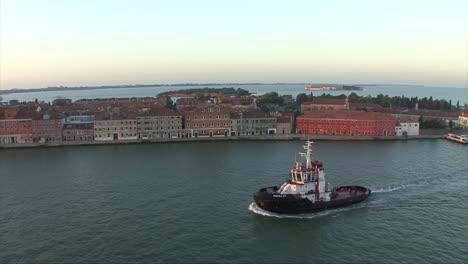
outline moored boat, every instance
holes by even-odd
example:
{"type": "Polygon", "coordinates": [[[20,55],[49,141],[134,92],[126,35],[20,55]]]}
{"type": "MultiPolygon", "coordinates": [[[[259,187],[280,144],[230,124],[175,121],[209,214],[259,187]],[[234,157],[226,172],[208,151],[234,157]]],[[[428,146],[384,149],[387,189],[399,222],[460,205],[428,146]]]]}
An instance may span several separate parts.
{"type": "Polygon", "coordinates": [[[317,160],[312,160],[312,142],[308,140],[304,148],[306,152],[298,154],[305,159],[303,162],[297,162],[290,173],[291,179],[285,182],[279,187],[275,186],[263,188],[257,191],[254,195],[254,200],[258,207],[268,211],[283,214],[287,214],[310,213],[330,209],[347,206],[360,202],[368,198],[371,193],[370,189],[360,186],[344,186],[333,188],[330,183],[326,182],[323,163],[317,160]]]}
{"type": "Polygon", "coordinates": [[[458,135],[449,133],[444,137],[447,139],[458,142],[464,144],[468,144],[468,135],[458,135]]]}

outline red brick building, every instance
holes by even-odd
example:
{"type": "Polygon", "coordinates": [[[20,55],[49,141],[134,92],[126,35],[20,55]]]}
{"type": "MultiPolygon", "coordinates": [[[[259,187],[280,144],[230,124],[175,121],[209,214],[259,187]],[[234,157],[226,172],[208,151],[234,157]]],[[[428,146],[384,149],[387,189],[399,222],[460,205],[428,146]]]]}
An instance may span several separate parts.
{"type": "Polygon", "coordinates": [[[33,142],[43,142],[41,143],[50,142],[58,142],[62,140],[62,119],[59,119],[45,115],[42,119],[32,119],[32,134],[33,142]]]}
{"type": "Polygon", "coordinates": [[[77,123],[73,124],[65,124],[64,123],[62,135],[63,133],[63,141],[85,142],[94,140],[94,123],[77,123]]]}
{"type": "Polygon", "coordinates": [[[296,122],[296,133],[299,134],[325,135],[348,136],[395,136],[395,131],[396,121],[393,115],[375,112],[353,111],[331,110],[318,110],[311,113],[297,117],[296,122]]]}
{"type": "Polygon", "coordinates": [[[6,108],[4,109],[0,109],[0,144],[30,143],[32,143],[32,118],[23,118],[17,114],[17,110],[6,108]]]}
{"type": "Polygon", "coordinates": [[[60,142],[62,139],[62,132],[63,120],[61,114],[57,112],[52,109],[43,109],[39,106],[35,111],[31,111],[25,114],[32,118],[32,136],[33,142],[39,142],[43,143],[50,142],[60,142]]]}
{"type": "Polygon", "coordinates": [[[176,107],[178,111],[189,111],[194,109],[198,106],[202,104],[203,103],[199,100],[195,98],[181,98],[176,101],[176,107]]]}
{"type": "Polygon", "coordinates": [[[230,116],[230,112],[226,109],[214,104],[207,104],[199,107],[192,111],[184,112],[184,128],[190,131],[192,137],[205,137],[222,136],[226,136],[230,135],[230,127],[231,123],[230,116]]]}

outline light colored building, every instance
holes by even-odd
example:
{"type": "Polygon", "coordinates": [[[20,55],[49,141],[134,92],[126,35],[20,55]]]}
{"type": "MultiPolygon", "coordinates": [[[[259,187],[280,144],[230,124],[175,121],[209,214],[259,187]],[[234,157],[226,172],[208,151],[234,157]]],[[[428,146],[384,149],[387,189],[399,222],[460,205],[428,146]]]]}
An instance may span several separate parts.
{"type": "Polygon", "coordinates": [[[277,117],[271,116],[267,113],[259,111],[249,111],[247,112],[239,112],[231,113],[231,136],[257,135],[261,135],[276,134],[277,128],[277,117]]]}
{"type": "Polygon", "coordinates": [[[137,125],[137,121],[136,117],[133,119],[126,119],[120,118],[116,119],[104,118],[97,118],[94,128],[95,138],[96,141],[126,140],[134,140],[138,138],[137,125]]]}
{"type": "Polygon", "coordinates": [[[289,134],[293,133],[294,129],[295,121],[295,117],[293,113],[285,113],[285,114],[281,116],[277,116],[277,134],[289,134]]]}
{"type": "Polygon", "coordinates": [[[185,137],[185,135],[182,127],[183,123],[182,116],[179,112],[166,108],[154,108],[150,109],[146,109],[136,118],[137,124],[137,130],[138,138],[146,140],[156,139],[173,138],[178,138],[185,137]]]}
{"type": "Polygon", "coordinates": [[[458,122],[457,120],[458,127],[465,129],[468,129],[468,114],[462,114],[462,115],[458,117],[458,122]]]}
{"type": "Polygon", "coordinates": [[[406,120],[400,120],[395,127],[395,135],[398,136],[416,136],[420,135],[420,125],[418,121],[406,120]]]}

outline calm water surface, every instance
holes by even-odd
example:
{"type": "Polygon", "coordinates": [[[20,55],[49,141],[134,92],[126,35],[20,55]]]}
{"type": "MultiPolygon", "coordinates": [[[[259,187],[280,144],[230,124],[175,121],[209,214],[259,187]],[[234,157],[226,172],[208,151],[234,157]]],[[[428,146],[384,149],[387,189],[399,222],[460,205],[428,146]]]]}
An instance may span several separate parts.
{"type": "Polygon", "coordinates": [[[335,185],[356,184],[370,187],[374,192],[368,201],[348,208],[292,218],[260,215],[265,213],[252,206],[252,195],[258,188],[279,184],[284,180],[294,161],[294,155],[303,142],[224,142],[73,147],[41,149],[0,150],[0,263],[125,263],[129,262],[152,263],[200,263],[213,262],[248,263],[468,263],[468,147],[443,140],[419,140],[414,141],[364,142],[316,142],[316,157],[324,162],[329,181],[335,185]]]}

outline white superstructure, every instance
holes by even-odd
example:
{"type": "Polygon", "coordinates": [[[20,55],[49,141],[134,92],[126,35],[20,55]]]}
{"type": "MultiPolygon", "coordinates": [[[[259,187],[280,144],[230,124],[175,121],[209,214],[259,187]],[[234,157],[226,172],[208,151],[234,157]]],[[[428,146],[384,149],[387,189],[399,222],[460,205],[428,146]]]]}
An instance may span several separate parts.
{"type": "Polygon", "coordinates": [[[290,171],[291,180],[286,181],[279,189],[278,191],[281,195],[286,194],[295,194],[308,199],[312,202],[321,201],[330,201],[331,185],[326,183],[324,169],[322,163],[317,160],[313,161],[312,158],[312,141],[307,141],[304,147],[306,151],[305,153],[299,153],[301,157],[305,157],[303,162],[296,162],[295,167],[290,171]]]}

